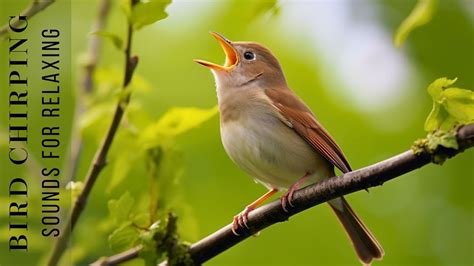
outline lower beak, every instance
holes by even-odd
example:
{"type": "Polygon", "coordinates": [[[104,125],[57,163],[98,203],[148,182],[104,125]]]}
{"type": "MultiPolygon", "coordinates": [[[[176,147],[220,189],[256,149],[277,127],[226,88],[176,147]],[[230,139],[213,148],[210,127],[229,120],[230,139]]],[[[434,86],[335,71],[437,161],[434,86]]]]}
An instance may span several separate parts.
{"type": "Polygon", "coordinates": [[[218,33],[214,32],[210,32],[214,36],[221,46],[226,56],[225,64],[223,65],[224,66],[202,60],[196,59],[193,60],[196,62],[211,69],[227,71],[230,71],[237,65],[238,61],[237,51],[236,50],[228,39],[218,33]]]}

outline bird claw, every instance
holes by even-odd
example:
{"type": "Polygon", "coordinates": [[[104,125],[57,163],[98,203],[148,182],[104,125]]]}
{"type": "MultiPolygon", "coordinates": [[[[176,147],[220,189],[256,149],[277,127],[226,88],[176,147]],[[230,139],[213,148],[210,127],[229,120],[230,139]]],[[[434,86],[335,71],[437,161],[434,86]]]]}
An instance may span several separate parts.
{"type": "Polygon", "coordinates": [[[297,182],[290,186],[290,187],[286,193],[280,198],[281,202],[282,208],[285,212],[289,213],[288,208],[287,210],[287,205],[294,207],[294,206],[292,203],[294,193],[310,176],[310,174],[308,172],[307,174],[298,180],[297,182]]]}
{"type": "Polygon", "coordinates": [[[239,236],[239,234],[237,232],[238,229],[241,228],[245,227],[246,229],[250,229],[248,225],[248,215],[253,209],[254,208],[246,207],[244,210],[233,218],[232,231],[235,234],[233,235],[239,236]]]}
{"type": "Polygon", "coordinates": [[[289,207],[294,207],[294,204],[293,206],[292,201],[294,192],[295,191],[290,189],[287,193],[280,198],[281,203],[282,207],[283,210],[287,213],[289,212],[287,208],[287,205],[291,206],[289,207]]]}
{"type": "Polygon", "coordinates": [[[234,216],[233,220],[232,229],[231,229],[234,235],[236,236],[240,236],[241,235],[237,233],[237,229],[239,228],[238,215],[237,215],[235,216],[234,216]]]}

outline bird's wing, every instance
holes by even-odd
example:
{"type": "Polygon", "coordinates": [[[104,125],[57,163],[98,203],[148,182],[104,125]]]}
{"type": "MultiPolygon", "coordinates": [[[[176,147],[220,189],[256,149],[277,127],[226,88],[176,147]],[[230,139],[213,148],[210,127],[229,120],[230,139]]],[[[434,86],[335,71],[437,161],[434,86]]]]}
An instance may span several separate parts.
{"type": "Polygon", "coordinates": [[[266,89],[265,92],[272,104],[280,115],[280,119],[288,126],[294,129],[296,133],[306,140],[312,147],[326,159],[344,173],[352,171],[350,166],[345,156],[340,148],[329,134],[317,120],[309,108],[288,88],[282,88],[280,89],[266,89]]]}

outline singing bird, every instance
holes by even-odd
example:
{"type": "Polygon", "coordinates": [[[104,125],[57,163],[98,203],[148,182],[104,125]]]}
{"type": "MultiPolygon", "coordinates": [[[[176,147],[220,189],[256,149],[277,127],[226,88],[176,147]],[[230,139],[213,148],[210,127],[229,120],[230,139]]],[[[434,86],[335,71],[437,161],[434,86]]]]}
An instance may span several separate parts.
{"type": "MultiPolygon", "coordinates": [[[[294,191],[304,184],[314,183],[335,175],[334,166],[345,173],[352,170],[341,149],[334,140],[318,121],[313,113],[303,101],[289,88],[280,64],[271,51],[260,44],[252,42],[233,42],[218,33],[211,32],[223,49],[226,56],[224,66],[202,60],[194,60],[211,70],[215,79],[220,117],[220,130],[222,143],[231,160],[257,181],[270,190],[248,206],[239,214],[234,217],[232,229],[236,235],[239,226],[247,226],[248,214],[260,204],[278,191],[287,191],[281,198],[282,207],[285,211],[291,206],[294,191]]],[[[384,254],[383,249],[374,236],[356,215],[345,199],[341,197],[328,202],[345,229],[361,262],[368,265],[375,259],[381,259],[384,254]]]]}

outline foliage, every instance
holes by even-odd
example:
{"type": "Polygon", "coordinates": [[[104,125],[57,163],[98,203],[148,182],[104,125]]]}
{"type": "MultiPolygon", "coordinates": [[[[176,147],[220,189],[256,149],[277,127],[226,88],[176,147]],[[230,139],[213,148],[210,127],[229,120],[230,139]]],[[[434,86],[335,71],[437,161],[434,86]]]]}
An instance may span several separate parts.
{"type": "Polygon", "coordinates": [[[181,242],[177,232],[177,218],[174,214],[169,213],[166,219],[156,221],[148,227],[142,227],[140,224],[143,217],[135,213],[133,207],[136,203],[127,191],[117,200],[113,200],[109,201],[109,207],[110,215],[118,226],[109,237],[109,245],[114,252],[121,252],[133,246],[140,245],[143,247],[139,255],[145,260],[146,265],[156,265],[159,259],[164,256],[168,257],[169,265],[192,265],[192,261],[188,253],[188,245],[181,242]]]}
{"type": "MultiPolygon", "coordinates": [[[[115,200],[110,200],[108,205],[110,214],[115,224],[115,230],[110,234],[108,239],[110,247],[114,252],[120,252],[136,245],[144,246],[140,256],[145,259],[146,265],[156,265],[158,259],[166,255],[171,265],[191,265],[192,263],[187,252],[187,246],[179,241],[176,222],[177,218],[170,214],[166,220],[161,219],[165,210],[165,199],[169,201],[177,179],[181,174],[182,162],[179,158],[181,154],[172,144],[175,137],[186,132],[204,122],[217,113],[217,107],[206,110],[195,108],[173,108],[167,112],[155,122],[142,117],[147,117],[141,109],[140,101],[134,101],[128,110],[126,119],[121,133],[116,137],[115,145],[119,145],[123,156],[119,156],[112,161],[113,174],[109,184],[108,191],[112,191],[127,177],[135,162],[145,161],[148,178],[149,193],[148,197],[149,205],[148,211],[143,211],[136,205],[135,200],[128,191],[115,200]],[[142,121],[135,124],[133,117],[140,117],[142,121]]],[[[81,118],[81,127],[83,132],[103,127],[101,118],[112,111],[117,100],[114,96],[118,95],[119,103],[123,103],[124,98],[130,98],[131,92],[138,88],[145,88],[146,92],[150,86],[142,79],[133,76],[132,84],[125,91],[116,89],[121,87],[121,79],[119,73],[109,72],[99,69],[95,76],[100,87],[90,98],[89,109],[81,118]],[[105,88],[100,89],[104,84],[109,84],[105,88]]],[[[132,2],[126,1],[123,5],[130,22],[136,30],[166,17],[165,8],[172,1],[164,1],[132,2]]],[[[118,35],[105,31],[99,31],[93,33],[111,40],[117,50],[122,50],[123,41],[118,35]]],[[[97,131],[91,135],[101,135],[97,131]]]]}
{"type": "MultiPolygon", "coordinates": [[[[414,1],[374,1],[366,5],[320,1],[297,3],[274,1],[186,1],[168,9],[169,17],[134,34],[133,53],[140,55],[140,62],[129,88],[132,98],[114,141],[106,166],[93,190],[84,215],[77,225],[66,265],[87,265],[103,256],[109,256],[134,244],[144,243],[149,247],[150,257],[169,256],[165,248],[154,250],[156,231],[165,232],[168,211],[172,209],[179,217],[176,230],[180,239],[195,241],[230,222],[233,215],[264,191],[230,161],[222,147],[214,108],[205,108],[216,105],[214,82],[209,72],[191,62],[196,56],[223,61],[222,51],[206,33],[210,30],[219,31],[233,40],[258,41],[272,50],[278,57],[291,87],[309,106],[342,147],[355,169],[399,152],[418,135],[427,116],[423,112],[438,104],[440,113],[449,114],[450,104],[428,102],[422,84],[431,82],[442,75],[459,78],[457,87],[469,89],[474,82],[472,57],[474,44],[472,21],[465,7],[466,1],[437,1],[436,16],[426,28],[406,27],[405,36],[416,34],[406,49],[395,51],[415,78],[408,81],[409,93],[399,88],[400,99],[386,102],[395,109],[382,107],[374,112],[360,109],[341,96],[352,89],[349,83],[338,88],[327,85],[342,79],[334,70],[333,61],[321,61],[326,51],[320,48],[313,32],[332,31],[333,24],[308,24],[290,11],[299,6],[316,16],[322,12],[333,18],[332,23],[342,23],[332,7],[339,6],[358,19],[363,19],[369,34],[374,28],[380,29],[383,36],[391,35],[413,8],[414,1]],[[108,205],[109,201],[124,204],[120,214],[113,215],[108,205]],[[200,123],[188,122],[188,111],[200,106],[192,115],[200,123]],[[174,134],[183,125],[188,125],[183,132],[174,134]],[[126,211],[131,200],[133,206],[130,212],[126,211]],[[114,216],[124,218],[117,222],[114,216]]],[[[426,167],[380,189],[373,189],[370,194],[357,193],[350,196],[353,206],[387,250],[381,265],[427,264],[432,265],[473,265],[472,236],[472,187],[466,185],[466,176],[472,175],[472,151],[468,151],[441,167],[426,167]],[[444,214],[433,220],[432,214],[442,209],[444,214]],[[397,219],[406,215],[411,219],[397,219]]],[[[290,223],[262,233],[262,237],[245,242],[209,261],[209,265],[251,264],[298,265],[317,260],[322,265],[351,265],[355,263],[352,248],[328,209],[321,207],[300,215],[290,223]],[[299,245],[282,245],[283,242],[295,243],[299,245]]],[[[61,132],[61,151],[67,156],[71,137],[70,130],[75,100],[84,100],[86,111],[79,121],[84,144],[76,181],[61,195],[68,199],[81,190],[80,178],[84,176],[110,120],[116,103],[121,96],[124,19],[116,1],[112,1],[111,16],[102,34],[104,41],[99,64],[94,73],[94,92],[86,98],[75,98],[74,87],[61,89],[61,132]]],[[[74,21],[70,54],[72,73],[80,73],[82,66],[74,63],[86,47],[97,1],[59,1],[33,19],[30,26],[39,25],[43,18],[58,19],[56,4],[70,2],[74,21]]],[[[41,194],[36,183],[43,179],[33,158],[42,154],[38,140],[31,138],[31,163],[25,171],[3,167],[7,156],[0,157],[1,187],[8,187],[9,176],[25,176],[31,180],[28,202],[29,233],[41,231],[41,194]]],[[[31,246],[27,256],[15,256],[7,252],[1,260],[7,265],[32,265],[26,259],[35,258],[38,265],[46,265],[40,258],[50,250],[50,241],[37,234],[30,234],[31,246]]],[[[41,90],[28,90],[31,136],[35,137],[41,126],[33,116],[40,111],[41,90]]],[[[436,130],[429,134],[430,147],[454,145],[450,131],[436,130]]],[[[31,0],[17,0],[1,7],[3,22],[26,6],[31,0]]],[[[3,154],[8,153],[8,114],[0,117],[0,148],[3,154]]],[[[1,212],[1,244],[8,246],[8,213],[1,212]]],[[[376,57],[369,57],[360,67],[391,60],[384,50],[376,57]]],[[[35,50],[31,50],[31,78],[40,73],[40,68],[35,66],[35,50]]],[[[459,107],[458,97],[441,93],[442,97],[459,107]]],[[[347,44],[334,36],[334,47],[341,48],[347,44]]],[[[144,260],[136,259],[125,265],[143,266],[144,260]]],[[[32,29],[27,35],[35,44],[38,37],[32,29]]],[[[10,199],[2,193],[1,206],[8,206],[10,199]]],[[[65,170],[61,178],[63,188],[69,181],[65,170]]],[[[29,88],[42,88],[41,84],[32,79],[29,88]]],[[[372,73],[366,73],[360,79],[375,80],[372,73]]],[[[363,44],[368,35],[358,35],[357,42],[363,44]]],[[[362,25],[347,24],[347,32],[362,25]]],[[[6,74],[8,64],[2,64],[0,72],[6,74]]],[[[61,211],[68,212],[68,204],[62,204],[61,211]]],[[[2,115],[9,105],[0,105],[2,115]]],[[[438,113],[434,121],[445,121],[438,113]]],[[[131,19],[131,5],[125,14],[131,19]]],[[[0,51],[8,51],[7,41],[0,51]]],[[[68,165],[68,158],[64,155],[62,163],[68,165]]],[[[359,55],[361,51],[353,50],[350,55],[359,55]]],[[[373,91],[374,101],[381,92],[373,91]]],[[[351,57],[341,52],[342,59],[351,57]]]]}
{"type": "Polygon", "coordinates": [[[158,260],[165,254],[168,259],[168,265],[173,265],[192,266],[194,264],[189,254],[189,245],[180,241],[180,239],[177,233],[177,218],[173,213],[169,213],[167,218],[163,221],[158,222],[151,225],[149,230],[141,234],[140,238],[143,248],[138,255],[144,259],[147,266],[156,265],[158,260]]]}
{"type": "Polygon", "coordinates": [[[420,154],[425,151],[429,153],[432,158],[432,162],[438,164],[442,164],[448,159],[448,155],[443,153],[437,153],[438,149],[441,147],[453,149],[458,149],[458,143],[456,137],[457,129],[452,129],[448,131],[443,131],[439,130],[428,134],[426,138],[416,140],[411,148],[414,154],[420,154]]]}
{"type": "Polygon", "coordinates": [[[147,148],[152,148],[156,146],[165,139],[172,138],[184,133],[206,121],[218,113],[217,105],[214,107],[209,109],[191,108],[173,108],[166,112],[158,121],[151,123],[144,129],[142,134],[138,138],[142,147],[147,148]]]}
{"type": "Polygon", "coordinates": [[[429,132],[439,129],[444,130],[448,130],[457,125],[474,122],[474,92],[470,90],[451,87],[456,81],[456,79],[439,78],[428,87],[428,91],[432,98],[433,102],[433,106],[431,111],[425,122],[424,129],[429,132]]]}
{"type": "Polygon", "coordinates": [[[123,40],[117,35],[113,33],[102,30],[98,31],[96,31],[91,33],[102,37],[111,41],[114,46],[119,50],[123,49],[123,40]]]}
{"type": "Polygon", "coordinates": [[[129,18],[129,19],[135,30],[138,30],[145,26],[149,25],[165,18],[169,15],[165,12],[165,8],[173,1],[169,0],[153,0],[145,1],[133,0],[133,4],[128,0],[121,0],[121,8],[129,18]]]}
{"type": "Polygon", "coordinates": [[[395,34],[394,40],[396,47],[401,47],[408,36],[413,30],[427,23],[431,20],[436,8],[436,4],[437,0],[418,0],[417,4],[411,12],[409,16],[404,20],[398,28],[395,34]]]}
{"type": "Polygon", "coordinates": [[[458,149],[458,145],[456,137],[456,127],[463,124],[468,124],[474,122],[474,92],[469,90],[452,87],[449,87],[455,83],[457,79],[449,79],[444,77],[439,78],[429,85],[427,92],[431,95],[433,102],[433,107],[424,124],[424,129],[429,133],[426,138],[415,141],[412,147],[413,152],[416,154],[426,151],[430,154],[434,155],[433,160],[434,163],[441,164],[448,158],[443,154],[436,154],[435,152],[441,146],[445,148],[458,149]]]}
{"type": "MultiPolygon", "coordinates": [[[[187,246],[179,241],[176,226],[176,217],[170,214],[167,220],[155,219],[165,211],[165,200],[171,199],[170,194],[181,173],[182,163],[178,157],[180,153],[172,144],[175,137],[192,129],[214,116],[218,112],[216,107],[206,110],[195,108],[173,108],[167,112],[155,122],[150,121],[142,122],[143,128],[139,125],[134,123],[133,117],[144,117],[138,103],[136,108],[132,108],[128,112],[132,118],[126,121],[124,132],[117,137],[115,145],[120,145],[123,156],[118,156],[113,165],[113,173],[108,190],[111,191],[127,177],[132,165],[136,165],[135,162],[146,161],[149,191],[149,207],[148,212],[141,212],[139,208],[133,208],[136,202],[127,191],[117,200],[109,200],[109,210],[116,224],[116,228],[109,236],[109,245],[113,251],[119,252],[136,245],[143,245],[141,257],[145,259],[146,265],[156,265],[158,259],[166,255],[171,265],[191,265],[192,261],[187,253],[187,246]]],[[[155,1],[139,2],[133,6],[130,20],[136,30],[167,16],[163,9],[171,2],[155,1]]],[[[110,107],[110,97],[106,97],[102,103],[96,104],[99,108],[94,108],[83,116],[82,121],[86,121],[85,125],[90,128],[97,128],[94,124],[99,122],[102,112],[110,107]]],[[[101,35],[111,38],[118,49],[122,45],[113,34],[103,33],[101,35]]],[[[133,83],[127,91],[127,99],[133,90],[133,83]]],[[[119,94],[120,102],[124,95],[119,94]]]]}

